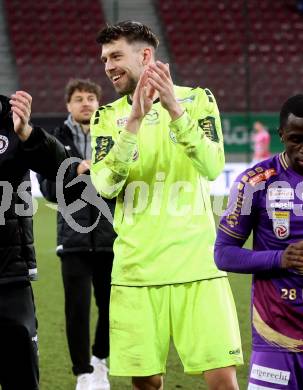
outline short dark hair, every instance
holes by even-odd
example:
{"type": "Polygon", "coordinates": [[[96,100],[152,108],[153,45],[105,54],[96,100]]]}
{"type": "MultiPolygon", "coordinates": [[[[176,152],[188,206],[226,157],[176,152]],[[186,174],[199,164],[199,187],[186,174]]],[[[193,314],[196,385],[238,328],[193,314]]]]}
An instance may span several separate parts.
{"type": "Polygon", "coordinates": [[[99,32],[96,39],[99,44],[104,44],[109,43],[123,37],[130,43],[135,42],[143,42],[147,43],[156,49],[158,47],[159,41],[157,37],[150,28],[143,24],[139,22],[133,21],[127,20],[129,21],[123,21],[113,25],[108,25],[99,32]]]}
{"type": "Polygon", "coordinates": [[[102,91],[100,86],[89,79],[81,79],[75,78],[69,80],[65,88],[65,103],[69,103],[74,92],[77,90],[91,93],[96,95],[98,101],[100,101],[101,97],[102,91]]]}
{"type": "Polygon", "coordinates": [[[282,106],[280,113],[280,119],[279,130],[282,130],[286,125],[289,115],[292,114],[298,117],[303,118],[303,94],[298,94],[289,98],[282,106]]]}

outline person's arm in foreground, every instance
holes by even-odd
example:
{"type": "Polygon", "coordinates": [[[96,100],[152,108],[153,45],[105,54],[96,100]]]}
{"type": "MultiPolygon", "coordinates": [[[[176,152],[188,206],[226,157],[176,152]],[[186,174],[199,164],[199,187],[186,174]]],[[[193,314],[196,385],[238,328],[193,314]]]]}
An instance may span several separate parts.
{"type": "Polygon", "coordinates": [[[24,161],[28,168],[50,179],[55,179],[57,174],[58,169],[63,161],[68,157],[67,153],[63,145],[55,138],[39,127],[29,125],[29,120],[31,112],[31,107],[32,99],[30,95],[23,91],[18,91],[12,95],[10,102],[13,115],[14,130],[21,141],[21,145],[24,155],[24,161]]]}
{"type": "Polygon", "coordinates": [[[219,113],[215,99],[210,91],[198,88],[193,91],[194,100],[191,109],[185,110],[182,108],[175,95],[173,82],[170,73],[168,64],[164,64],[157,60],[156,64],[151,64],[148,70],[148,81],[159,94],[160,100],[162,105],[168,112],[171,118],[170,129],[174,134],[177,142],[183,149],[185,153],[191,160],[193,164],[200,174],[210,180],[214,180],[221,173],[225,162],[223,142],[223,138],[219,113]]]}
{"type": "Polygon", "coordinates": [[[302,269],[303,265],[303,241],[294,244],[290,244],[285,250],[269,250],[259,251],[242,248],[242,247],[252,231],[255,218],[255,211],[254,207],[255,197],[255,193],[251,197],[246,195],[253,192],[248,191],[244,197],[245,188],[246,190],[249,186],[248,182],[240,191],[237,186],[243,187],[241,182],[235,182],[231,190],[230,199],[227,209],[219,224],[215,246],[215,262],[219,269],[226,271],[240,273],[253,273],[284,268],[302,269]],[[241,209],[239,211],[239,203],[244,199],[241,209]]]}

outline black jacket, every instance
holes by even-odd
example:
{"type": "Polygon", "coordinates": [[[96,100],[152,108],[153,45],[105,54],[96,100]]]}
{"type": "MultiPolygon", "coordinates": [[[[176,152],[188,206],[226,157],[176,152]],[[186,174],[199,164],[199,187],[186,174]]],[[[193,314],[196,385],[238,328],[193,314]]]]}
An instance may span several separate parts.
{"type": "MultiPolygon", "coordinates": [[[[115,200],[102,199],[96,191],[90,179],[89,172],[88,175],[82,175],[82,180],[77,174],[77,168],[80,163],[72,163],[69,177],[70,179],[80,178],[78,182],[64,189],[64,194],[66,205],[70,205],[72,202],[83,199],[83,203],[84,207],[71,214],[78,227],[76,230],[68,223],[59,210],[57,214],[57,254],[60,256],[67,252],[80,252],[93,251],[97,252],[106,251],[112,252],[113,243],[116,236],[112,224],[104,215],[114,215],[115,200]],[[84,192],[89,188],[89,192],[94,202],[87,201],[83,196],[84,192]],[[108,213],[101,208],[91,203],[97,204],[98,200],[106,206],[108,213]],[[87,232],[81,232],[81,227],[87,227],[87,232]],[[83,176],[86,176],[86,182],[83,182],[83,176]],[[88,229],[95,224],[97,225],[92,229],[88,229]]],[[[84,159],[74,142],[72,133],[70,129],[67,125],[55,129],[53,134],[65,147],[69,152],[70,156],[84,159]]],[[[57,202],[55,182],[38,175],[38,179],[40,184],[40,189],[45,198],[52,202],[57,202]]],[[[60,210],[60,201],[58,207],[60,210]]]]}
{"type": "MultiPolygon", "coordinates": [[[[24,142],[20,141],[13,128],[13,123],[10,115],[0,115],[0,212],[0,284],[4,284],[35,279],[36,273],[36,264],[33,235],[31,191],[29,168],[40,173],[51,179],[56,177],[57,170],[61,163],[68,156],[64,147],[54,138],[38,127],[34,127],[29,139],[24,142]]],[[[7,104],[9,99],[0,95],[0,102],[7,104]]]]}

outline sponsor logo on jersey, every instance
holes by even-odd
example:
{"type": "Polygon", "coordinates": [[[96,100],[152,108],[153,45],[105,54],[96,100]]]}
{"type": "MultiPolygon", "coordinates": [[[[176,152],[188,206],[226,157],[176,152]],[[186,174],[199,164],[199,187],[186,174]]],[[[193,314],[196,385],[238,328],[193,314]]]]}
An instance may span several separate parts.
{"type": "Polygon", "coordinates": [[[177,101],[180,103],[190,102],[190,103],[194,101],[195,99],[195,95],[191,95],[193,96],[189,96],[184,98],[177,98],[177,101]]]}
{"type": "Polygon", "coordinates": [[[202,128],[206,136],[214,142],[219,142],[219,139],[216,127],[216,122],[214,117],[208,116],[207,117],[199,120],[198,121],[199,126],[202,128]]]}
{"type": "Polygon", "coordinates": [[[295,209],[294,208],[294,203],[290,201],[286,202],[274,202],[270,203],[270,208],[273,209],[291,210],[295,209]]]}
{"type": "Polygon", "coordinates": [[[250,378],[256,379],[261,381],[266,382],[283,385],[288,385],[290,377],[290,372],[288,371],[281,370],[258,365],[257,364],[253,364],[250,375],[250,378]]]}
{"type": "Polygon", "coordinates": [[[240,353],[240,348],[238,348],[234,350],[230,350],[229,353],[231,355],[239,355],[240,353]]]}
{"type": "Polygon", "coordinates": [[[7,137],[2,135],[0,135],[0,154],[2,154],[7,150],[9,142],[7,137]]]}
{"type": "Polygon", "coordinates": [[[293,200],[294,198],[294,189],[292,188],[269,188],[268,191],[268,196],[269,200],[293,200]]]}
{"type": "Polygon", "coordinates": [[[117,126],[120,127],[125,127],[128,121],[128,117],[124,117],[122,118],[118,118],[117,121],[117,126]]]}
{"type": "Polygon", "coordinates": [[[159,123],[159,113],[154,109],[150,110],[145,116],[146,124],[153,125],[159,123]]]}
{"type": "Polygon", "coordinates": [[[288,237],[290,233],[290,221],[289,223],[290,216],[290,212],[288,211],[273,211],[273,231],[275,235],[278,239],[284,239],[288,237]]]}
{"type": "Polygon", "coordinates": [[[249,183],[253,186],[254,186],[259,183],[263,181],[267,180],[272,176],[277,174],[275,169],[273,168],[271,168],[264,171],[265,172],[260,173],[249,179],[249,183]]]}
{"type": "Polygon", "coordinates": [[[226,221],[228,225],[232,228],[233,228],[237,226],[239,222],[238,220],[241,214],[241,212],[244,200],[244,195],[242,191],[239,191],[236,201],[232,210],[231,213],[226,216],[226,221]]]}
{"type": "Polygon", "coordinates": [[[111,136],[100,136],[96,138],[95,157],[95,163],[97,163],[99,161],[103,160],[113,146],[114,144],[114,142],[111,136]]]}

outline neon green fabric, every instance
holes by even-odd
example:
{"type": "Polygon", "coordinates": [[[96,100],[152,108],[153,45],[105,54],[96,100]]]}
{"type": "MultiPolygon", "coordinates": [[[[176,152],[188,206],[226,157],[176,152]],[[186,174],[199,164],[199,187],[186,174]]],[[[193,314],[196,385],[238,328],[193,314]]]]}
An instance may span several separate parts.
{"type": "Polygon", "coordinates": [[[114,245],[115,258],[112,276],[112,283],[118,285],[142,286],[180,283],[211,278],[226,275],[215,267],[213,256],[213,248],[215,237],[215,228],[209,194],[209,180],[214,180],[220,173],[224,165],[223,139],[219,114],[215,99],[210,91],[199,88],[175,87],[175,92],[179,102],[185,111],[181,117],[172,122],[168,113],[158,101],[154,103],[151,110],[144,118],[137,136],[123,129],[131,110],[131,104],[126,96],[109,105],[100,108],[92,117],[91,124],[92,147],[93,151],[91,171],[92,180],[98,192],[106,198],[118,197],[114,220],[114,227],[118,235],[114,245]]]}
{"type": "Polygon", "coordinates": [[[184,372],[191,374],[200,374],[204,371],[217,368],[243,364],[240,336],[236,311],[230,287],[226,277],[183,284],[153,287],[138,287],[112,286],[110,309],[110,374],[120,376],[147,376],[166,372],[166,361],[169,349],[171,336],[184,368],[184,372]],[[225,325],[218,327],[218,320],[225,325]]]}

